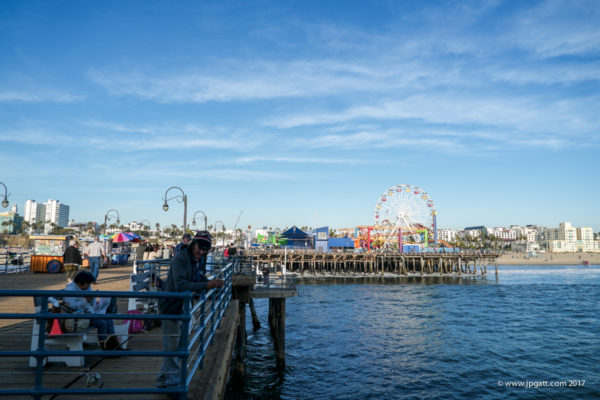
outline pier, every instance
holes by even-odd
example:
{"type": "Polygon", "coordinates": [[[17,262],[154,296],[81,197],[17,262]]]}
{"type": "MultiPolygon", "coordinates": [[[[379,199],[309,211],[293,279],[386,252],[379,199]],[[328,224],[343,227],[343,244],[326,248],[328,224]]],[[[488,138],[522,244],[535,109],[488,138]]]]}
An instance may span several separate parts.
{"type": "MultiPolygon", "coordinates": [[[[61,295],[65,284],[64,275],[24,273],[11,275],[0,282],[0,396],[12,399],[64,399],[69,398],[88,399],[112,398],[127,399],[167,399],[172,390],[157,388],[154,382],[166,352],[162,351],[162,332],[160,327],[149,327],[144,333],[128,334],[126,351],[104,351],[87,341],[94,342],[94,333],[87,335],[86,343],[79,351],[54,345],[55,340],[45,333],[44,326],[58,315],[34,309],[34,298],[42,298],[42,305],[49,297],[61,295]],[[81,366],[67,366],[57,361],[59,357],[85,360],[81,366]],[[39,324],[40,329],[33,333],[34,321],[39,324]]],[[[95,295],[118,298],[118,314],[101,315],[115,320],[116,331],[126,319],[140,319],[146,322],[177,318],[182,321],[180,348],[175,356],[187,367],[182,370],[181,385],[176,389],[182,399],[223,399],[230,371],[242,377],[245,373],[246,341],[246,309],[250,308],[255,328],[261,326],[254,311],[253,298],[270,298],[272,311],[268,321],[277,353],[277,364],[282,368],[285,364],[285,299],[296,294],[294,278],[275,278],[270,285],[256,284],[256,276],[251,266],[239,261],[235,268],[229,262],[219,273],[227,282],[225,288],[211,290],[194,300],[190,293],[174,294],[144,291],[131,291],[142,281],[135,276],[151,273],[164,276],[168,268],[169,260],[157,260],[135,268],[130,265],[102,270],[95,295]],[[136,315],[124,314],[136,301],[157,299],[169,295],[184,298],[184,314],[175,316],[147,313],[136,315]]],[[[85,318],[100,317],[94,314],[85,314],[85,318]]]]}
{"type": "Polygon", "coordinates": [[[254,265],[270,265],[282,267],[288,272],[298,274],[298,278],[322,276],[367,276],[391,274],[396,276],[419,275],[486,275],[488,266],[493,266],[497,274],[496,261],[500,254],[496,253],[467,252],[445,253],[379,253],[375,252],[361,253],[326,253],[311,251],[277,251],[253,251],[248,254],[254,265]]]}

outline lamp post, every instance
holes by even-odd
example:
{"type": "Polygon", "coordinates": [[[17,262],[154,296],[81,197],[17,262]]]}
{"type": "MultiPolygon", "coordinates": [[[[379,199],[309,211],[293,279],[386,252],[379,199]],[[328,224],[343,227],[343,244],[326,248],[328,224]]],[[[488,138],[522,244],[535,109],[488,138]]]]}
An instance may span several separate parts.
{"type": "Polygon", "coordinates": [[[168,188],[163,199],[164,200],[163,209],[166,213],[169,210],[168,201],[175,199],[180,203],[183,203],[184,207],[183,224],[183,233],[185,234],[187,230],[187,196],[181,188],[176,186],[168,188]],[[177,195],[167,199],[167,193],[172,189],[178,189],[181,193],[181,195],[177,195]]]}
{"type": "Polygon", "coordinates": [[[117,216],[116,224],[120,224],[120,217],[119,212],[115,209],[111,209],[109,210],[108,210],[104,217],[104,234],[106,234],[106,231],[107,223],[110,217],[109,215],[111,212],[115,212],[117,216]]]}
{"type": "MultiPolygon", "coordinates": [[[[221,221],[215,221],[214,225],[215,229],[215,230],[217,233],[218,234],[217,224],[220,223],[222,228],[223,233],[225,231],[225,227],[223,222],[221,221]]],[[[223,234],[224,236],[224,233],[223,234]]],[[[223,240],[224,242],[224,239],[223,240]]]]}
{"type": "Polygon", "coordinates": [[[7,192],[7,188],[4,183],[0,182],[0,186],[1,184],[4,188],[4,197],[2,203],[1,203],[3,208],[7,208],[9,204],[8,199],[9,194],[7,192]]]}
{"type": "MultiPolygon", "coordinates": [[[[146,222],[148,223],[147,225],[149,228],[149,230],[151,229],[151,225],[150,221],[146,220],[148,219],[142,219],[144,220],[140,221],[142,224],[142,231],[145,225],[142,223],[146,222]]],[[[148,230],[148,236],[149,238],[150,234],[148,230]]]]}
{"type": "Polygon", "coordinates": [[[195,212],[193,218],[192,225],[196,225],[196,216],[199,212],[200,213],[203,215],[204,221],[204,230],[208,229],[207,228],[207,217],[205,213],[202,211],[200,210],[195,212]]]}

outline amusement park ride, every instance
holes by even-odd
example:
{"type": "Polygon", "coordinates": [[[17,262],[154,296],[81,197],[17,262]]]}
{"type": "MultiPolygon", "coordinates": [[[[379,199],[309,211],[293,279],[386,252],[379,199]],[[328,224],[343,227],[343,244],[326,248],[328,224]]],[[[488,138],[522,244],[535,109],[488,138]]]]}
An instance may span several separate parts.
{"type": "Polygon", "coordinates": [[[355,246],[369,250],[373,248],[398,249],[411,251],[415,246],[419,247],[438,246],[436,212],[433,201],[426,192],[415,186],[403,184],[391,187],[382,194],[376,204],[374,214],[374,225],[356,227],[354,234],[355,246]]]}

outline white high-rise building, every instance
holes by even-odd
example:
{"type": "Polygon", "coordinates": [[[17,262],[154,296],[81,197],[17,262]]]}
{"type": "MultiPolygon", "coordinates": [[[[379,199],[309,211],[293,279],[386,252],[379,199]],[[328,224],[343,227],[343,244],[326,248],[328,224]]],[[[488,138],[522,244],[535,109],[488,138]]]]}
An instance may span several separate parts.
{"type": "Polygon", "coordinates": [[[456,236],[457,234],[456,230],[452,229],[438,229],[438,239],[441,240],[448,242],[452,242],[456,240],[456,236]]]}
{"type": "Polygon", "coordinates": [[[552,252],[589,252],[598,251],[599,247],[598,242],[593,240],[593,229],[590,227],[574,227],[568,222],[564,222],[559,225],[559,228],[554,228],[546,229],[544,234],[547,241],[548,250],[552,252]]]}
{"type": "Polygon", "coordinates": [[[41,203],[38,203],[34,200],[26,200],[25,204],[24,217],[24,221],[28,222],[31,225],[38,222],[44,222],[46,213],[45,210],[45,205],[41,203]]]}
{"type": "Polygon", "coordinates": [[[45,203],[45,221],[48,223],[53,223],[61,227],[65,227],[68,225],[69,215],[69,206],[61,203],[57,200],[49,199],[47,203],[45,203]]]}
{"type": "Polygon", "coordinates": [[[49,199],[47,203],[38,203],[34,200],[27,200],[25,203],[24,220],[28,222],[31,225],[40,222],[45,224],[44,231],[48,232],[51,228],[50,224],[53,223],[61,227],[65,227],[68,225],[69,217],[69,211],[70,209],[68,205],[63,204],[56,200],[49,199]]]}

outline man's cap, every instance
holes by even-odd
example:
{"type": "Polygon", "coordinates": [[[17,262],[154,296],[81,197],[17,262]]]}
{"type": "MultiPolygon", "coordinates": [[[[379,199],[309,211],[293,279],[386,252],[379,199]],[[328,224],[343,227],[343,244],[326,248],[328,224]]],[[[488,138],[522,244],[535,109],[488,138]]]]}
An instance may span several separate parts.
{"type": "Polygon", "coordinates": [[[182,237],[182,239],[187,239],[191,240],[192,236],[191,238],[191,234],[187,233],[185,233],[182,237]]]}
{"type": "Polygon", "coordinates": [[[198,242],[200,248],[206,249],[207,250],[211,248],[212,244],[212,235],[206,230],[202,230],[204,231],[197,231],[194,237],[193,241],[198,242]]]}

